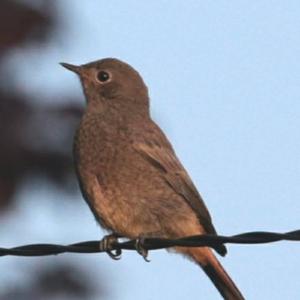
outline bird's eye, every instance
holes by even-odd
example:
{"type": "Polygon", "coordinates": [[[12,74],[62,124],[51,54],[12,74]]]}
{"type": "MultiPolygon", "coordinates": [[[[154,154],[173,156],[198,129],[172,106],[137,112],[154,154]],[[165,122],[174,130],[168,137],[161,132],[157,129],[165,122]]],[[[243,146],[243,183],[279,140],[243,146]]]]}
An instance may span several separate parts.
{"type": "Polygon", "coordinates": [[[98,72],[96,76],[97,76],[97,80],[102,83],[107,82],[110,78],[110,74],[108,72],[104,71],[99,71],[101,72],[98,72]]]}

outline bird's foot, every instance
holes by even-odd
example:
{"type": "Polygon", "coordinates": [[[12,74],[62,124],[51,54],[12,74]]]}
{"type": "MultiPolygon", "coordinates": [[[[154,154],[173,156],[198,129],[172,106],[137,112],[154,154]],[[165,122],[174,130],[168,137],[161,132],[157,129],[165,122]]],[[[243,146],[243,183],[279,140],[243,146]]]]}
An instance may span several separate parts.
{"type": "Polygon", "coordinates": [[[122,250],[120,249],[113,249],[114,244],[118,242],[118,237],[120,237],[119,235],[115,234],[105,235],[104,238],[100,241],[99,245],[100,251],[105,252],[113,259],[115,260],[119,260],[121,258],[122,250]]]}
{"type": "Polygon", "coordinates": [[[143,258],[146,262],[150,262],[151,261],[147,258],[148,256],[148,251],[149,250],[145,249],[145,238],[143,237],[138,237],[135,242],[135,246],[136,250],[143,258]]]}

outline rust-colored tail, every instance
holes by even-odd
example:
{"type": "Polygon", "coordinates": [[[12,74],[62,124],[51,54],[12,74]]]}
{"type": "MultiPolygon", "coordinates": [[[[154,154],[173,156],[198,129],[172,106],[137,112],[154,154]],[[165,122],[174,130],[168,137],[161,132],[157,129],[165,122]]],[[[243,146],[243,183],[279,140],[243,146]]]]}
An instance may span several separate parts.
{"type": "Polygon", "coordinates": [[[187,250],[183,251],[194,260],[204,271],[211,280],[225,300],[244,300],[243,296],[237,287],[231,279],[217,259],[209,248],[188,248],[190,249],[185,248],[187,250]]]}

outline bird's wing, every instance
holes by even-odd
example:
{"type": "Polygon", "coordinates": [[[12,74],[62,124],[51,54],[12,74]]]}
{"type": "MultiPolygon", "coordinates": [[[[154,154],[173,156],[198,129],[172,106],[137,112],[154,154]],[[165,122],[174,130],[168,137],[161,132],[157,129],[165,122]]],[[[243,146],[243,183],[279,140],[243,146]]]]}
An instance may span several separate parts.
{"type": "Polygon", "coordinates": [[[134,143],[134,148],[150,163],[157,168],[169,185],[173,188],[175,192],[181,195],[196,214],[202,226],[203,226],[207,233],[212,234],[216,234],[216,231],[212,223],[211,217],[201,196],[194,185],[188,174],[178,159],[170,144],[165,136],[157,126],[151,128],[152,130],[147,132],[139,141],[134,143]]]}
{"type": "MultiPolygon", "coordinates": [[[[148,140],[146,142],[134,143],[134,148],[161,173],[164,178],[174,191],[183,197],[183,198],[193,210],[196,214],[200,223],[208,234],[216,234],[216,231],[212,223],[211,217],[201,196],[184,168],[176,156],[170,144],[165,139],[163,145],[156,141],[152,142],[148,140]]],[[[227,252],[225,245],[220,245],[214,248],[220,255],[224,256],[227,252]]]]}

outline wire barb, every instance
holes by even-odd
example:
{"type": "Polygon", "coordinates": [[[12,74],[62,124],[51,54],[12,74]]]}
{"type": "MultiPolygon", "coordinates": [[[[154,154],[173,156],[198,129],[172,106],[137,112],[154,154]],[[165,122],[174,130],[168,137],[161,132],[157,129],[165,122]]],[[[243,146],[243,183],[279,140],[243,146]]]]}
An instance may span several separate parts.
{"type": "MultiPolygon", "coordinates": [[[[229,243],[234,244],[259,244],[276,242],[281,241],[300,241],[300,230],[283,233],[267,232],[261,231],[255,232],[251,232],[230,236],[204,235],[200,235],[185,237],[177,239],[147,238],[143,239],[143,248],[146,250],[155,250],[177,246],[194,247],[202,247],[206,246],[214,248],[220,245],[229,243]]],[[[107,252],[106,249],[99,247],[99,241],[87,241],[68,245],[48,244],[34,244],[26,245],[10,248],[0,248],[0,256],[38,256],[55,255],[65,253],[98,253],[107,252]]],[[[132,240],[120,242],[116,240],[111,247],[110,250],[119,253],[123,250],[136,250],[136,246],[137,240],[132,240]]]]}

